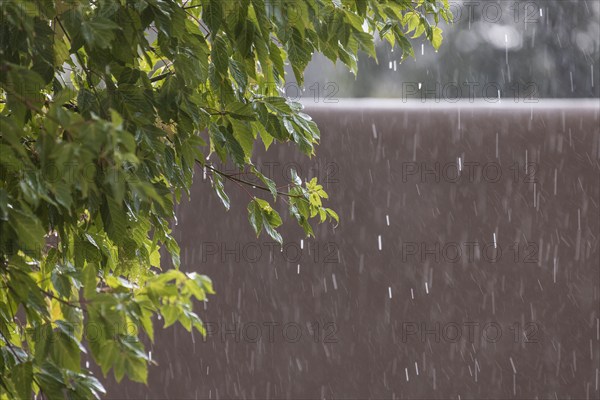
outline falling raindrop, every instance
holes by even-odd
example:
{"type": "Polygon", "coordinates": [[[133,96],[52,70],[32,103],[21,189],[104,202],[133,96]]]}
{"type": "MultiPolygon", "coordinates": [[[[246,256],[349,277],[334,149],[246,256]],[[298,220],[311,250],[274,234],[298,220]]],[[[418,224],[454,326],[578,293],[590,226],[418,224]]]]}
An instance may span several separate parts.
{"type": "Polygon", "coordinates": [[[496,150],[495,154],[497,159],[499,158],[499,149],[498,145],[499,135],[497,131],[496,134],[496,150]]]}
{"type": "Polygon", "coordinates": [[[569,72],[570,76],[571,92],[574,92],[574,86],[573,75],[572,71],[569,72]]]}
{"type": "Polygon", "coordinates": [[[508,67],[509,62],[508,61],[508,34],[505,34],[505,62],[508,67]]]}
{"type": "Polygon", "coordinates": [[[513,361],[512,357],[509,357],[510,362],[513,370],[514,375],[515,374],[517,373],[515,365],[513,361]]]}

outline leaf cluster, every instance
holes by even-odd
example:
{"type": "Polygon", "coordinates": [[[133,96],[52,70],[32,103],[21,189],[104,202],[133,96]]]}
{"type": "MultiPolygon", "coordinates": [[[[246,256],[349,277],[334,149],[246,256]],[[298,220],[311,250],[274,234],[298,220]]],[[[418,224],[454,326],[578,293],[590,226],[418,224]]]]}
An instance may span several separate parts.
{"type": "Polygon", "coordinates": [[[55,0],[1,0],[0,11],[0,398],[29,398],[33,392],[49,398],[98,398],[105,390],[83,362],[95,361],[104,372],[146,383],[148,365],[152,363],[141,340],[142,334],[153,340],[153,322],[160,317],[166,326],[179,322],[187,329],[205,330],[193,306],[215,292],[209,277],[180,271],[179,248],[171,233],[175,204],[189,192],[198,165],[210,173],[214,190],[227,209],[230,205],[225,184],[239,186],[249,193],[248,218],[257,235],[263,231],[281,243],[277,229],[283,222],[275,206],[278,198],[287,202],[289,213],[308,235],[313,234],[311,221],[339,220],[336,213],[322,204],[327,194],[316,180],[304,181],[294,173],[293,183],[283,188],[257,170],[252,161],[254,146],[260,142],[267,149],[274,143],[292,142],[302,153],[313,157],[320,133],[315,123],[302,110],[302,105],[282,97],[287,62],[299,83],[314,52],[321,52],[333,61],[340,60],[356,73],[358,50],[374,56],[375,35],[401,47],[405,55],[414,54],[406,35],[425,36],[437,49],[443,37],[436,25],[439,17],[450,18],[447,0],[55,0]],[[263,185],[256,185],[218,169],[218,164],[229,162],[259,179],[263,185]],[[273,196],[272,203],[255,195],[260,190],[273,196]]]}

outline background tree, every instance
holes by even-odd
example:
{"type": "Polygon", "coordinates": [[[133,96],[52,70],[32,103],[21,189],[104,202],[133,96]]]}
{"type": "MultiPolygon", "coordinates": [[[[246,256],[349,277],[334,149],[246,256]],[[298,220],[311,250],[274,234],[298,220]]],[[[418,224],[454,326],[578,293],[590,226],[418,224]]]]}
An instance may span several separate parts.
{"type": "MultiPolygon", "coordinates": [[[[445,32],[443,45],[437,53],[426,47],[421,54],[420,42],[415,60],[403,64],[402,68],[393,68],[394,64],[402,55],[391,51],[389,43],[376,41],[377,61],[362,54],[358,59],[359,75],[355,77],[341,66],[334,66],[319,56],[305,70],[304,78],[308,89],[316,83],[324,88],[330,82],[335,83],[335,96],[340,97],[386,97],[400,99],[413,98],[449,102],[482,98],[491,103],[498,101],[498,90],[504,102],[532,103],[544,98],[600,98],[598,79],[600,75],[600,1],[586,2],[576,0],[512,1],[491,1],[453,0],[449,6],[453,14],[452,29],[445,32]]],[[[440,21],[442,29],[450,24],[440,21]]],[[[291,89],[288,94],[295,95],[291,89]]]]}
{"type": "Polygon", "coordinates": [[[105,392],[101,384],[81,362],[81,353],[88,352],[105,374],[112,370],[117,380],[127,377],[145,383],[150,360],[140,339],[142,333],[153,339],[153,317],[160,316],[166,327],[176,322],[204,333],[202,322],[194,310],[193,298],[203,302],[214,291],[209,277],[179,270],[179,248],[169,232],[176,202],[189,191],[196,164],[211,175],[212,186],[225,207],[230,207],[224,184],[230,182],[254,193],[248,206],[249,221],[258,236],[263,230],[281,244],[282,239],[276,229],[283,221],[273,205],[279,198],[287,204],[288,211],[308,235],[312,235],[311,220],[339,219],[335,213],[321,204],[327,195],[315,179],[305,182],[293,173],[293,184],[281,188],[252,166],[252,148],[258,140],[267,148],[274,142],[294,142],[302,152],[312,157],[320,132],[300,105],[279,95],[285,80],[284,65],[288,61],[298,82],[314,51],[345,63],[354,73],[359,49],[374,57],[373,35],[377,33],[408,55],[413,53],[405,34],[424,35],[437,49],[442,39],[437,17],[449,18],[447,3],[436,0],[356,1],[304,0],[285,1],[245,0],[225,1],[105,0],[3,1],[1,2],[0,45],[1,130],[0,155],[0,398],[29,398],[34,392],[48,398],[93,398],[105,392]],[[262,186],[221,171],[217,165],[230,161],[262,182],[262,186]],[[161,261],[162,247],[171,260],[161,261]]]}

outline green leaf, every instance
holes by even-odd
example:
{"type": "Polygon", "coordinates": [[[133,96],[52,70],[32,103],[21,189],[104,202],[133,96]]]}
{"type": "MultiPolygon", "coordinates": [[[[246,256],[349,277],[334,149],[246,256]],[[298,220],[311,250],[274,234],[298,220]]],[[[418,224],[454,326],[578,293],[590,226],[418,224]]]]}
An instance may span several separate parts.
{"type": "Polygon", "coordinates": [[[234,118],[248,120],[253,120],[255,117],[254,113],[250,104],[235,101],[228,104],[225,109],[230,116],[234,118]]]}
{"type": "Polygon", "coordinates": [[[11,369],[11,377],[13,381],[16,390],[17,398],[24,399],[30,398],[32,393],[33,371],[32,361],[26,361],[18,364],[11,369]]]}
{"type": "Polygon", "coordinates": [[[222,176],[218,173],[212,174],[212,179],[213,187],[222,203],[228,211],[230,207],[230,200],[228,196],[224,190],[224,185],[222,176]]]}
{"type": "Polygon", "coordinates": [[[257,236],[257,238],[260,233],[263,225],[262,210],[260,206],[256,201],[257,200],[252,200],[248,205],[247,210],[248,208],[248,216],[250,224],[254,230],[257,236]]]}
{"type": "Polygon", "coordinates": [[[268,133],[264,126],[259,122],[252,122],[251,125],[254,130],[258,132],[266,150],[268,150],[274,139],[272,135],[268,133]]]}
{"type": "Polygon", "coordinates": [[[433,31],[432,44],[436,51],[440,48],[443,38],[442,34],[442,30],[439,27],[435,26],[434,28],[433,26],[433,31]]]}
{"type": "Polygon", "coordinates": [[[377,58],[374,44],[372,35],[368,33],[364,32],[354,32],[353,35],[359,43],[360,48],[366,52],[369,56],[375,59],[377,58]]]}
{"type": "Polygon", "coordinates": [[[217,34],[222,22],[223,18],[223,12],[221,2],[218,0],[209,0],[204,7],[203,12],[202,18],[206,23],[213,37],[217,34]]]}
{"type": "Polygon", "coordinates": [[[230,123],[233,131],[233,136],[243,149],[245,159],[249,160],[253,152],[253,147],[255,138],[252,131],[251,127],[248,122],[244,121],[239,121],[235,119],[229,118],[230,123]]]}
{"type": "Polygon", "coordinates": [[[274,229],[281,225],[282,221],[280,216],[270,205],[267,201],[255,197],[251,204],[255,204],[251,212],[250,205],[249,206],[249,216],[251,224],[258,235],[260,232],[260,228],[256,229],[255,225],[261,221],[263,227],[269,236],[281,244],[283,243],[282,236],[274,229]],[[260,220],[254,216],[258,214],[260,215],[260,220]]]}
{"type": "Polygon", "coordinates": [[[70,328],[61,327],[53,336],[52,353],[51,351],[52,358],[56,363],[58,365],[73,371],[80,371],[80,353],[85,350],[69,330],[70,328]]]}
{"type": "Polygon", "coordinates": [[[14,116],[15,120],[21,123],[25,122],[27,116],[30,111],[28,107],[39,107],[43,104],[44,98],[40,90],[45,87],[43,79],[35,72],[19,66],[10,66],[7,84],[2,87],[6,89],[7,95],[7,105],[14,116]]]}
{"type": "Polygon", "coordinates": [[[298,29],[294,27],[295,28],[291,28],[291,38],[288,44],[287,52],[297,82],[301,85],[303,84],[303,72],[312,57],[312,47],[306,42],[298,29]]]}
{"type": "Polygon", "coordinates": [[[96,280],[96,275],[97,273],[95,265],[92,263],[87,263],[82,272],[83,293],[86,298],[91,298],[96,292],[97,281],[96,280]]]}
{"type": "Polygon", "coordinates": [[[161,309],[161,314],[164,319],[164,328],[172,325],[179,319],[181,311],[180,307],[176,305],[172,304],[165,304],[161,309]]]}
{"type": "Polygon", "coordinates": [[[196,275],[194,279],[195,279],[201,283],[205,291],[210,294],[216,294],[215,290],[214,290],[212,281],[208,276],[200,274],[196,275]]]}
{"type": "Polygon", "coordinates": [[[329,216],[333,218],[338,224],[339,222],[339,217],[337,213],[333,210],[329,208],[326,208],[325,210],[329,216]]]}
{"type": "Polygon", "coordinates": [[[28,213],[15,209],[9,215],[9,223],[15,231],[23,249],[30,253],[32,252],[37,253],[40,251],[44,242],[44,238],[45,232],[38,218],[28,213]]]}
{"type": "Polygon", "coordinates": [[[116,243],[121,244],[125,242],[125,238],[128,236],[127,229],[127,216],[118,203],[112,197],[105,197],[105,200],[102,205],[101,210],[101,214],[103,225],[111,240],[112,240],[116,243]]]}
{"type": "Polygon", "coordinates": [[[268,108],[275,113],[282,116],[287,115],[291,115],[293,112],[288,103],[286,99],[282,97],[268,97],[264,99],[264,101],[268,108]]]}
{"type": "Polygon", "coordinates": [[[273,239],[280,244],[283,244],[283,239],[280,233],[275,230],[273,225],[269,223],[263,221],[264,223],[265,230],[268,234],[273,239]]]}
{"type": "Polygon", "coordinates": [[[273,196],[274,200],[278,199],[277,198],[277,189],[276,185],[274,181],[268,178],[254,167],[253,165],[252,167],[252,171],[265,185],[269,190],[273,196]]]}
{"type": "Polygon", "coordinates": [[[151,313],[147,311],[143,311],[140,320],[144,329],[151,341],[154,341],[154,330],[153,323],[151,317],[151,313]]]}
{"type": "Polygon", "coordinates": [[[84,21],[81,26],[81,31],[84,39],[89,46],[104,49],[109,48],[112,42],[115,38],[116,30],[120,29],[119,25],[109,19],[101,17],[96,17],[93,19],[88,21],[84,21]]]}
{"type": "Polygon", "coordinates": [[[211,55],[211,59],[214,65],[216,72],[224,77],[227,73],[229,64],[229,47],[225,39],[221,36],[217,36],[212,46],[211,55]]]}

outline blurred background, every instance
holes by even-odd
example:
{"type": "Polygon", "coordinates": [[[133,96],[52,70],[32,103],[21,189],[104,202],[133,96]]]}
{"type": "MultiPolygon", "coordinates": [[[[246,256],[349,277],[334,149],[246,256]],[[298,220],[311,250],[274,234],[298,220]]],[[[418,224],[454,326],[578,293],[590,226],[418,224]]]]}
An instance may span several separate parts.
{"type": "MultiPolygon", "coordinates": [[[[287,85],[286,94],[291,97],[300,97],[303,101],[330,102],[346,97],[414,98],[449,102],[479,98],[492,102],[505,100],[528,102],[541,98],[582,98],[599,97],[600,0],[545,0],[541,1],[480,0],[476,1],[450,1],[455,23],[451,25],[441,21],[444,40],[438,53],[422,38],[412,40],[416,57],[402,60],[398,47],[394,52],[388,42],[379,41],[377,49],[378,62],[363,53],[359,59],[359,70],[357,78],[341,64],[335,65],[323,56],[317,55],[307,69],[304,92],[300,92],[294,82],[287,85]]],[[[289,74],[291,83],[294,75],[289,74]]]]}

